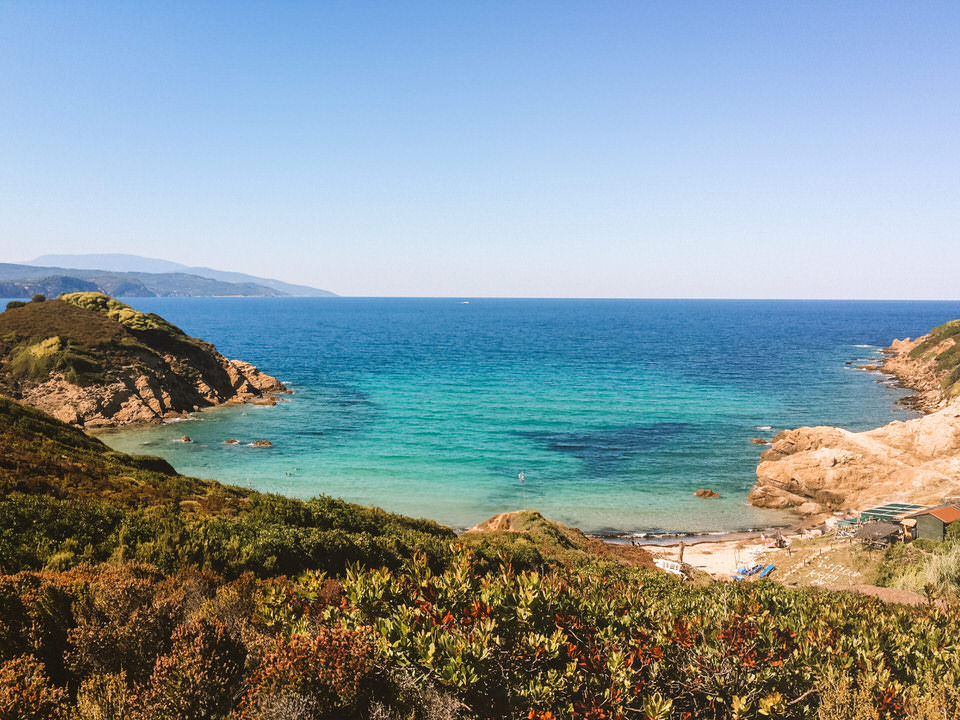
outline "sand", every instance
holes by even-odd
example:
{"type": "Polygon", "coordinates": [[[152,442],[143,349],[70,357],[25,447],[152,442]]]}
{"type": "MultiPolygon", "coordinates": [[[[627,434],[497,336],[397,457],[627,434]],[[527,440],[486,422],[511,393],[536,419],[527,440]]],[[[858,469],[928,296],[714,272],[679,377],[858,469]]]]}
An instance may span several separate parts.
{"type": "MultiPolygon", "coordinates": [[[[765,564],[772,561],[766,555],[785,551],[776,551],[765,548],[763,536],[757,534],[756,536],[740,537],[733,539],[706,540],[691,544],[684,544],[683,561],[698,570],[704,571],[717,579],[729,579],[736,571],[738,567],[751,567],[757,564],[765,564]]],[[[655,556],[671,560],[680,560],[680,544],[668,545],[642,545],[646,549],[655,556]]],[[[794,538],[790,536],[784,536],[789,542],[794,538]]]]}

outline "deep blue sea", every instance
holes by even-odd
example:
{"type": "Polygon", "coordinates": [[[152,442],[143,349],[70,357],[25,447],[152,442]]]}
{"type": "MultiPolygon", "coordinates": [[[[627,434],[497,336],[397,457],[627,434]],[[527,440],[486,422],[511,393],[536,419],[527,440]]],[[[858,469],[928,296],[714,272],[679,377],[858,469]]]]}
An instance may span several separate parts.
{"type": "Polygon", "coordinates": [[[960,315],[960,302],[734,301],[287,298],[283,299],[134,299],[126,300],[139,309],[159,313],[192,335],[212,341],[224,355],[250,361],[287,383],[294,393],[276,407],[240,406],[204,411],[185,421],[102,435],[107,444],[122,451],[162,455],[183,473],[300,497],[325,494],[466,528],[500,511],[535,507],[549,517],[596,533],[703,532],[763,527],[784,522],[783,515],[746,506],[762,447],[749,442],[801,424],[833,424],[859,431],[912,415],[894,402],[904,394],[879,375],[856,369],[896,337],[915,336],[960,315]],[[701,486],[723,494],[717,501],[692,497],[701,486]],[[273,448],[252,448],[245,443],[270,439],[273,448]],[[189,445],[177,441],[183,433],[195,440],[189,445]]]}

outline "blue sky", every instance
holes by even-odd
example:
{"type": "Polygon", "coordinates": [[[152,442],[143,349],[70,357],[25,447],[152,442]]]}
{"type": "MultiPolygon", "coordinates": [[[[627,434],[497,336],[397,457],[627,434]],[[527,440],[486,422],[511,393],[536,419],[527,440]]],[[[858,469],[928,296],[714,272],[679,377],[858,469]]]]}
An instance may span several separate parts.
{"type": "Polygon", "coordinates": [[[0,2],[0,261],[22,261],[43,253],[129,252],[307,283],[351,295],[480,296],[959,298],[960,254],[960,3],[752,2],[121,3],[0,2]]]}

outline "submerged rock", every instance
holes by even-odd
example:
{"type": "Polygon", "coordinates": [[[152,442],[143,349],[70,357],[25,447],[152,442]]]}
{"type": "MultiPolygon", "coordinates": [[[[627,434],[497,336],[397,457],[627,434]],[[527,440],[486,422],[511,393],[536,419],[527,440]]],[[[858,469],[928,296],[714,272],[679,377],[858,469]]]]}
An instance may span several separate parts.
{"type": "Polygon", "coordinates": [[[258,440],[251,443],[251,447],[272,447],[273,445],[271,441],[267,440],[258,440]]]}
{"type": "Polygon", "coordinates": [[[715,491],[711,489],[702,488],[697,490],[694,494],[696,497],[707,498],[717,498],[722,496],[715,491]]]}

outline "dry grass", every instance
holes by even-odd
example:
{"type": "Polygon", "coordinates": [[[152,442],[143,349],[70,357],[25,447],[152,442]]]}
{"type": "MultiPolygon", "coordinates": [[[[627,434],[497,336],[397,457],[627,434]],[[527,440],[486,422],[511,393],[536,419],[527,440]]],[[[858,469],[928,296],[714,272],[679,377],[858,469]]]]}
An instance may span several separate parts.
{"type": "Polygon", "coordinates": [[[883,552],[863,549],[858,542],[827,536],[808,540],[794,541],[789,552],[782,550],[767,559],[777,565],[776,579],[783,583],[819,587],[839,587],[875,584],[877,571],[883,552]]]}

